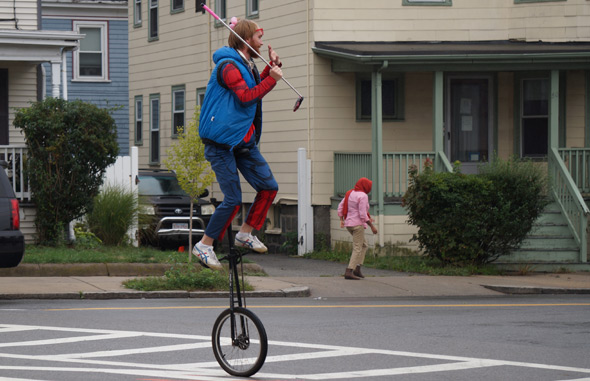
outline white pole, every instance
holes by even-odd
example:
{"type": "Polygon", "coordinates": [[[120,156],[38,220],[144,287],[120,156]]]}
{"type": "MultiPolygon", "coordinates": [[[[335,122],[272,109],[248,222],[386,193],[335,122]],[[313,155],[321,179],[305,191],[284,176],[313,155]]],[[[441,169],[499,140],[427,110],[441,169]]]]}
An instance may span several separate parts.
{"type": "Polygon", "coordinates": [[[303,255],[313,251],[313,210],[311,204],[311,161],[307,159],[306,148],[299,148],[298,151],[298,255],[303,255]]]}
{"type": "Polygon", "coordinates": [[[68,93],[67,72],[67,61],[66,52],[65,48],[62,52],[62,62],[61,66],[62,82],[62,93],[63,93],[62,97],[64,100],[68,100],[68,93]]]}

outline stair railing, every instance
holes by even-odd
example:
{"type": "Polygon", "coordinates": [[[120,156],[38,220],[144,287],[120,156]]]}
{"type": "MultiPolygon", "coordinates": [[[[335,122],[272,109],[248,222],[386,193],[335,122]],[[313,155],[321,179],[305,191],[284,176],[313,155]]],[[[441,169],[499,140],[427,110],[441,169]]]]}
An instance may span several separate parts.
{"type": "Polygon", "coordinates": [[[558,152],[557,148],[550,148],[548,158],[551,187],[551,191],[555,199],[565,216],[569,226],[580,249],[580,262],[588,262],[588,220],[590,215],[590,211],[583,199],[580,192],[558,152]]]}

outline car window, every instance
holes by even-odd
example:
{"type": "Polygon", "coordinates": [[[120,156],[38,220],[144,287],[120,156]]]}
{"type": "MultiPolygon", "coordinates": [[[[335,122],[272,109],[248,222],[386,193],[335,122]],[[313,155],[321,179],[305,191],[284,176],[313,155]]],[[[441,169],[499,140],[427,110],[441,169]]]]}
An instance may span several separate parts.
{"type": "Polygon", "coordinates": [[[139,176],[138,190],[140,195],[157,196],[185,196],[187,195],[180,186],[176,177],[172,176],[139,176]]]}

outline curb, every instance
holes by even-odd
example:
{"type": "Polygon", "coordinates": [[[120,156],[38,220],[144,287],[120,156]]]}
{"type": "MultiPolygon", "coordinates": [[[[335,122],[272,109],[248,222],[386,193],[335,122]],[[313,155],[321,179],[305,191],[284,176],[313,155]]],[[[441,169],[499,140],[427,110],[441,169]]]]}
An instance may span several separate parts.
{"type": "MultiPolygon", "coordinates": [[[[51,293],[32,293],[10,294],[0,294],[0,300],[39,299],[46,299],[50,300],[57,299],[90,299],[95,300],[118,299],[150,299],[173,298],[225,298],[229,297],[229,292],[223,291],[129,291],[81,292],[51,293]]],[[[309,287],[291,287],[280,290],[269,290],[247,291],[246,297],[256,298],[259,297],[307,297],[311,295],[309,287]]]]}
{"type": "MultiPolygon", "coordinates": [[[[153,263],[154,264],[144,263],[76,263],[72,264],[21,264],[14,268],[6,268],[0,269],[0,277],[46,277],[95,276],[127,276],[131,277],[144,276],[161,276],[173,266],[169,264],[153,263]]],[[[244,263],[244,269],[248,271],[257,272],[264,272],[263,268],[259,265],[255,263],[244,263]]],[[[195,267],[201,267],[199,263],[194,263],[195,267]]]]}
{"type": "Polygon", "coordinates": [[[501,292],[505,294],[516,295],[541,294],[590,294],[590,288],[567,288],[545,287],[517,286],[510,286],[488,285],[482,285],[483,287],[494,291],[501,292]]]}

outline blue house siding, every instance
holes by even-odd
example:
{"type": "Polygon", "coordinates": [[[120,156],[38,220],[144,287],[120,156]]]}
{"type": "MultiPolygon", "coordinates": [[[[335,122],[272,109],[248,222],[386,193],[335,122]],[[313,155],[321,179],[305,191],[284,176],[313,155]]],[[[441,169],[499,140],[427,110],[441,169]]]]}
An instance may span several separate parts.
{"type": "MultiPolygon", "coordinates": [[[[72,81],[73,76],[72,71],[73,53],[67,53],[67,58],[68,100],[78,99],[95,104],[102,108],[117,108],[112,114],[117,126],[117,139],[120,150],[119,155],[129,155],[129,100],[128,49],[128,37],[127,20],[108,20],[108,42],[109,82],[88,82],[72,81]]],[[[71,31],[73,27],[73,19],[42,19],[42,26],[43,30],[66,30],[71,31]]],[[[52,93],[51,84],[51,69],[49,64],[44,64],[46,75],[46,95],[50,97],[52,93]]]]}

